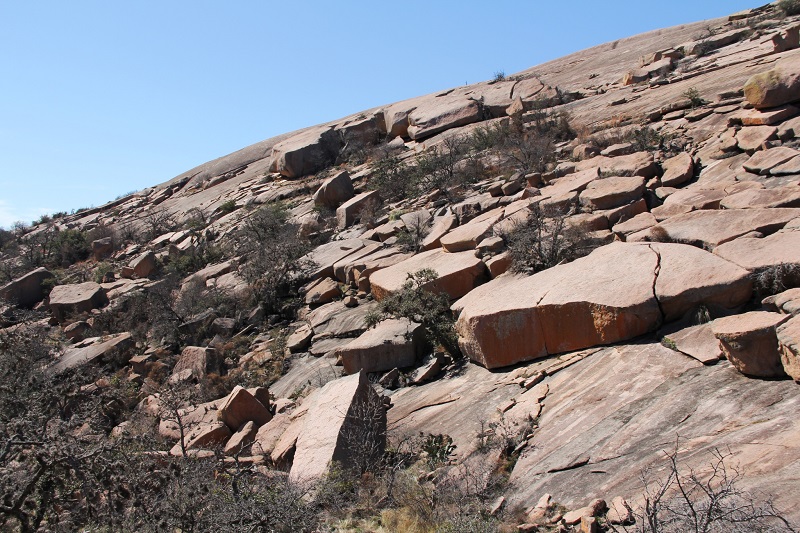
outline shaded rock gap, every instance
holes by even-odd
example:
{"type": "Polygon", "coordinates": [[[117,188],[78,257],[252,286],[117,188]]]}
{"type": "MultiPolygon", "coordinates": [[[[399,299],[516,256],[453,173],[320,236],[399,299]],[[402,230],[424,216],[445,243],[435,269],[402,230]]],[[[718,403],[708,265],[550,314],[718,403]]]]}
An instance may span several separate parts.
{"type": "Polygon", "coordinates": [[[653,281],[652,286],[652,291],[653,297],[658,307],[661,318],[660,322],[657,327],[659,327],[665,322],[666,315],[663,309],[660,301],[658,297],[656,289],[658,278],[660,274],[662,257],[661,258],[661,254],[650,245],[647,247],[656,255],[657,259],[656,265],[654,269],[653,281]]]}

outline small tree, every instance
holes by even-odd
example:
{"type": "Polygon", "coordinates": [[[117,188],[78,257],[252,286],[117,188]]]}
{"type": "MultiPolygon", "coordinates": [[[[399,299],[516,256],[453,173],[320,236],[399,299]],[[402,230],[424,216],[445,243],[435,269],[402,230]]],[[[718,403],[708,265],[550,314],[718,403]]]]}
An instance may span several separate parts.
{"type": "Polygon", "coordinates": [[[613,531],[634,531],[638,533],[702,533],[723,532],[727,533],[794,532],[792,524],[777,510],[769,499],[762,500],[737,486],[742,479],[742,471],[731,463],[732,454],[715,449],[705,472],[680,467],[677,444],[675,449],[665,453],[667,464],[667,476],[661,479],[653,479],[652,470],[644,470],[641,475],[644,491],[642,506],[633,513],[637,523],[633,526],[612,526],[613,531]]]}
{"type": "Polygon", "coordinates": [[[311,244],[299,236],[298,226],[289,221],[289,213],[283,205],[271,204],[256,211],[243,221],[241,229],[235,237],[239,250],[246,255],[247,261],[239,270],[253,287],[261,303],[267,312],[276,312],[281,310],[281,300],[290,294],[291,290],[311,272],[314,263],[305,256],[312,248],[311,244]]]}
{"type": "Polygon", "coordinates": [[[368,327],[373,327],[383,320],[390,318],[406,318],[420,324],[425,328],[428,340],[434,344],[439,344],[449,353],[454,356],[460,355],[454,321],[450,308],[450,302],[447,294],[434,292],[432,287],[438,278],[437,273],[431,269],[422,269],[416,272],[408,274],[408,279],[398,291],[381,300],[377,310],[367,315],[366,322],[368,327]]]}
{"type": "Polygon", "coordinates": [[[569,224],[567,218],[571,212],[533,204],[527,218],[515,224],[504,236],[512,258],[512,270],[523,273],[534,273],[570,261],[587,254],[599,244],[580,228],[569,224]]]}

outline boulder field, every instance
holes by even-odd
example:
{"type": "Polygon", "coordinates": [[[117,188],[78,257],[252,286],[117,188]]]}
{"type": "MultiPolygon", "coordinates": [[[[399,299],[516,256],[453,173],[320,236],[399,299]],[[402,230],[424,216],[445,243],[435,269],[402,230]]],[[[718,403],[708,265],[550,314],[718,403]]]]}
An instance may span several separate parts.
{"type": "Polygon", "coordinates": [[[162,380],[165,390],[146,396],[136,409],[154,417],[172,455],[203,456],[216,448],[267,473],[302,483],[323,479],[334,462],[361,473],[386,447],[422,434],[453,442],[445,461],[416,477],[424,483],[442,483],[460,467],[475,472],[502,472],[504,481],[488,513],[516,507],[528,520],[519,530],[533,532],[555,501],[568,507],[557,522],[595,532],[597,515],[628,521],[626,511],[642,503],[641,472],[663,472],[664,453],[675,450],[688,467],[703,467],[715,449],[730,450],[745,489],[769,493],[786,516],[799,520],[800,290],[800,42],[796,39],[798,20],[771,4],[725,18],[656,31],[591,48],[509,76],[403,101],[267,140],[188,171],[167,182],[59,220],[59,228],[86,231],[113,229],[115,237],[96,238],[93,255],[71,270],[32,269],[10,276],[1,289],[0,325],[13,334],[17,313],[40,312],[39,324],[53,329],[53,358],[47,370],[55,378],[83,365],[116,365],[117,376],[143,386],[162,380]],[[286,207],[285,225],[297,226],[302,269],[265,288],[239,238],[253,210],[277,204],[286,207]],[[444,300],[443,322],[432,324],[424,308],[372,324],[394,294],[409,302],[404,285],[423,268],[432,276],[420,287],[444,300]],[[160,295],[176,334],[115,330],[143,294],[160,295]],[[432,176],[414,175],[413,187],[398,182],[401,169],[419,169],[426,157],[459,151],[470,155],[438,172],[470,178],[425,189],[432,176]],[[545,118],[563,118],[570,126],[548,141],[539,166],[513,148],[545,118]],[[171,409],[168,391],[228,381],[227,391],[171,409]],[[546,256],[550,242],[567,249],[555,261],[525,264],[537,251],[546,256]],[[271,292],[292,305],[258,306],[249,296],[271,292]],[[487,139],[516,132],[522,137],[486,149],[487,139]],[[202,297],[212,303],[184,316],[182,306],[202,297]],[[450,344],[435,335],[442,323],[452,325],[450,344]],[[158,292],[177,271],[177,288],[166,296],[158,292]],[[157,227],[155,213],[167,216],[175,224],[157,227]],[[231,295],[237,305],[218,305],[220,295],[231,295]],[[129,231],[144,236],[137,242],[122,237],[129,231]]]}

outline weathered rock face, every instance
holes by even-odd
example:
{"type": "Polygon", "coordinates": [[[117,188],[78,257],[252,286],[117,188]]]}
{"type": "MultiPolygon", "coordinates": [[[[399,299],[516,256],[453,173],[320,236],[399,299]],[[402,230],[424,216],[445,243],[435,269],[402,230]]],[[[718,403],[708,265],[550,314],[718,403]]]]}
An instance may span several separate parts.
{"type": "Polygon", "coordinates": [[[368,330],[350,343],[336,351],[341,359],[345,372],[351,374],[362,371],[369,373],[413,366],[420,355],[424,342],[424,328],[406,319],[390,319],[381,322],[374,328],[368,330]]]}
{"type": "Polygon", "coordinates": [[[718,246],[714,251],[715,254],[752,271],[758,271],[765,268],[782,264],[800,266],[800,231],[782,231],[763,238],[739,238],[718,246]]]}
{"type": "Polygon", "coordinates": [[[359,461],[369,460],[370,455],[382,453],[385,445],[386,415],[381,400],[368,381],[366,373],[362,372],[329,382],[317,392],[304,417],[303,429],[297,438],[296,449],[290,472],[290,478],[300,482],[318,479],[326,473],[332,462],[339,462],[344,469],[356,468],[359,461]]]}
{"type": "Polygon", "coordinates": [[[796,381],[800,382],[800,317],[796,316],[778,326],[776,333],[778,339],[782,365],[786,374],[796,381]]]}
{"type": "Polygon", "coordinates": [[[789,315],[759,311],[726,317],[716,320],[712,326],[714,334],[719,340],[724,355],[740,373],[750,376],[768,378],[783,377],[785,375],[778,348],[778,342],[776,334],[776,327],[789,319],[789,315]]]}
{"type": "Polygon", "coordinates": [[[110,255],[113,251],[113,239],[110,237],[106,237],[94,240],[91,244],[92,254],[96,261],[99,261],[110,255]]]}
{"type": "Polygon", "coordinates": [[[662,165],[664,168],[664,173],[661,178],[662,187],[675,187],[681,185],[693,177],[694,167],[694,162],[690,154],[684,152],[673,157],[665,161],[662,165]]]}
{"type": "Polygon", "coordinates": [[[218,355],[215,349],[205,347],[187,346],[182,352],[172,372],[172,376],[180,376],[183,371],[189,371],[189,375],[195,379],[200,380],[210,373],[219,373],[221,369],[221,363],[218,355]]]}
{"type": "Polygon", "coordinates": [[[291,419],[289,415],[282,413],[278,413],[271,420],[259,428],[254,440],[252,451],[254,454],[271,455],[278,441],[291,423],[291,419]]]}
{"type": "Polygon", "coordinates": [[[87,282],[83,283],[70,285],[61,285],[54,287],[50,294],[49,300],[51,311],[55,319],[61,322],[69,315],[84,312],[88,312],[92,310],[104,306],[108,301],[105,292],[99,284],[92,282],[87,282]]]}
{"type": "Polygon", "coordinates": [[[800,61],[795,57],[780,61],[773,69],[753,76],[744,84],[745,97],[755,108],[760,109],[775,107],[790,103],[800,99],[800,61]]]}
{"type": "Polygon", "coordinates": [[[324,181],[313,197],[314,204],[321,207],[336,208],[340,205],[354,196],[354,191],[349,172],[340,172],[324,181]]]}
{"type": "Polygon", "coordinates": [[[151,251],[147,251],[131,261],[129,265],[132,270],[133,277],[140,278],[145,278],[150,276],[155,270],[157,266],[155,254],[151,251]]]}
{"type": "Polygon", "coordinates": [[[722,355],[717,338],[714,336],[711,324],[706,323],[701,325],[692,326],[664,336],[665,341],[672,344],[676,350],[692,357],[705,364],[713,364],[719,361],[722,357],[722,355]]]}
{"type": "Polygon", "coordinates": [[[289,178],[296,178],[310,174],[320,170],[333,161],[339,149],[341,141],[337,132],[327,127],[321,127],[307,130],[277,144],[273,147],[271,171],[279,173],[289,178]]]}
{"type": "Polygon", "coordinates": [[[591,182],[579,197],[581,205],[594,210],[610,209],[616,207],[627,204],[642,197],[644,190],[644,178],[637,176],[629,177],[611,177],[603,179],[599,179],[591,182]]]}
{"type": "Polygon", "coordinates": [[[50,368],[51,372],[57,374],[69,369],[78,367],[97,360],[116,358],[119,364],[124,364],[131,356],[134,343],[130,333],[113,334],[107,338],[98,337],[86,339],[72,347],[68,348],[50,368]]]}
{"type": "Polygon", "coordinates": [[[379,203],[379,194],[377,190],[364,192],[355,196],[338,207],[336,211],[337,225],[339,229],[344,229],[352,225],[361,214],[364,209],[371,204],[379,203]]]}
{"type": "Polygon", "coordinates": [[[461,94],[454,94],[446,96],[421,99],[418,106],[408,114],[409,125],[407,131],[408,135],[415,140],[423,139],[452,128],[476,122],[481,119],[482,110],[478,102],[461,94]]]}
{"type": "MultiPolygon", "coordinates": [[[[800,394],[795,383],[753,380],[733,371],[727,362],[707,367],[657,344],[643,344],[604,349],[548,379],[550,389],[535,437],[521,455],[511,475],[506,493],[510,505],[535,501],[544,493],[550,493],[570,509],[581,506],[594,494],[623,494],[635,508],[643,491],[640,474],[647,467],[658,469],[665,465],[663,451],[673,451],[678,434],[682,469],[707,466],[713,450],[730,446],[738,465],[750,473],[742,479],[741,488],[765,490],[776,495],[776,504],[785,509],[791,509],[793,480],[785,478],[785,469],[795,470],[800,464],[797,442],[794,437],[800,426],[793,413],[800,394]],[[752,445],[756,442],[785,443],[780,446],[752,445]],[[591,478],[591,490],[581,485],[591,478]]],[[[399,398],[393,398],[395,405],[390,412],[402,407],[399,398]]]]}
{"type": "Polygon", "coordinates": [[[341,241],[334,241],[317,247],[304,258],[307,259],[313,263],[314,268],[310,278],[315,279],[321,277],[334,277],[334,264],[357,252],[370,243],[361,239],[349,239],[341,241]]]}
{"type": "Polygon", "coordinates": [[[316,282],[306,291],[305,302],[310,305],[321,305],[332,301],[341,295],[341,292],[337,283],[337,282],[329,278],[325,278],[316,282]]]}
{"type": "Polygon", "coordinates": [[[243,451],[245,447],[252,443],[255,439],[258,429],[254,423],[251,421],[243,425],[239,430],[234,433],[225,445],[223,452],[226,455],[234,455],[243,451]]]}
{"type": "Polygon", "coordinates": [[[474,361],[489,368],[501,367],[558,353],[626,340],[654,330],[665,320],[676,319],[699,304],[728,308],[743,304],[750,297],[751,287],[747,271],[696,248],[672,244],[636,245],[616,243],[597,249],[587,257],[527,277],[503,276],[473,291],[457,304],[461,310],[456,326],[462,351],[474,361]]]}
{"type": "MultiPolygon", "coordinates": [[[[712,250],[719,245],[756,230],[764,234],[770,234],[780,229],[793,219],[800,215],[800,209],[788,208],[775,208],[773,209],[741,209],[707,210],[696,211],[672,217],[659,225],[673,241],[690,244],[712,250]]],[[[643,237],[650,237],[653,228],[641,232],[643,237]]],[[[627,240],[637,240],[637,233],[627,240]]]]}
{"type": "Polygon", "coordinates": [[[45,292],[43,286],[45,282],[54,278],[53,274],[43,267],[40,267],[6,284],[0,288],[0,300],[5,300],[12,304],[18,305],[26,308],[30,308],[45,298],[45,292]]]}
{"type": "Polygon", "coordinates": [[[428,290],[447,293],[451,299],[459,298],[486,280],[486,266],[471,251],[451,253],[439,249],[420,253],[400,263],[378,271],[370,276],[373,295],[379,300],[394,292],[400,290],[410,274],[426,268],[436,271],[438,278],[424,287],[428,290]]]}
{"type": "Polygon", "coordinates": [[[246,423],[250,422],[254,423],[256,428],[260,427],[270,421],[272,417],[267,406],[264,405],[245,389],[240,386],[236,386],[233,390],[219,407],[219,420],[226,424],[231,431],[236,431],[246,423]]]}

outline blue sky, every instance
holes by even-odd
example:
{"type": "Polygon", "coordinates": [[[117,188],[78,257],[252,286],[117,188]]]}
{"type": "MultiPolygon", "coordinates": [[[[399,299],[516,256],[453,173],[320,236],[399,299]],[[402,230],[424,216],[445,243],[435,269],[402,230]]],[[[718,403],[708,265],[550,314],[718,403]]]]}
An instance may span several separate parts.
{"type": "Polygon", "coordinates": [[[346,1],[223,2],[174,0],[125,2],[99,1],[0,1],[0,227],[18,220],[30,221],[42,214],[102,204],[122,194],[160,183],[192,167],[277,134],[335,119],[364,109],[468,83],[489,79],[497,70],[510,74],[583,48],[654,29],[730,14],[762,3],[742,0],[604,1],[502,1],[494,2],[410,0],[388,2],[346,1]]]}

